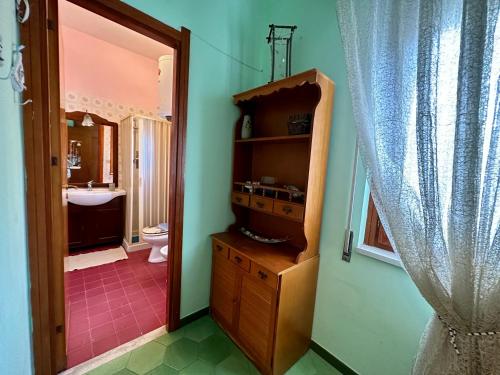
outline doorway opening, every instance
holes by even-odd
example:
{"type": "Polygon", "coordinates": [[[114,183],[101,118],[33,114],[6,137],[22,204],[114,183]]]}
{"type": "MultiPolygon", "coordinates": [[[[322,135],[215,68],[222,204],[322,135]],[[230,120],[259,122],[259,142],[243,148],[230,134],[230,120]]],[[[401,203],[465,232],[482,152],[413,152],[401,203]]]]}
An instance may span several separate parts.
{"type": "Polygon", "coordinates": [[[35,368],[36,373],[55,373],[76,365],[163,326],[172,331],[180,326],[180,288],[183,202],[183,176],[186,126],[189,53],[189,29],[176,30],[119,1],[50,0],[31,4],[31,17],[21,28],[21,40],[26,47],[25,60],[27,87],[24,95],[33,101],[24,111],[29,238],[35,368]]]}
{"type": "Polygon", "coordinates": [[[65,0],[58,0],[59,28],[59,49],[61,148],[68,156],[60,162],[64,190],[63,207],[66,224],[68,251],[65,257],[64,288],[67,368],[72,367],[166,325],[167,319],[168,195],[172,105],[173,49],[163,44],[65,0]]]}

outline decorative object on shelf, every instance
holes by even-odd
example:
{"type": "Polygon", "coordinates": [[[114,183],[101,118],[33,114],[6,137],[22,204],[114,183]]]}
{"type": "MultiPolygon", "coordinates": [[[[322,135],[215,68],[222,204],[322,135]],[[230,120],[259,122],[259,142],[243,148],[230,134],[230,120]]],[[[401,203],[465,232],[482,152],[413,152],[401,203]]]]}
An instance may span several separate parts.
{"type": "Polygon", "coordinates": [[[29,19],[30,13],[30,8],[29,1],[27,0],[16,0],[16,6],[17,18],[19,23],[24,23],[29,19]]]}
{"type": "Polygon", "coordinates": [[[271,244],[281,243],[285,242],[289,240],[289,238],[282,238],[278,239],[272,238],[268,238],[260,236],[243,227],[240,228],[241,233],[254,240],[262,243],[271,244]]]}
{"type": "Polygon", "coordinates": [[[297,29],[297,26],[285,25],[277,25],[271,24],[269,27],[269,33],[267,38],[267,42],[270,46],[271,52],[271,73],[270,82],[274,82],[276,78],[279,79],[289,77],[291,74],[292,46],[293,35],[295,30],[297,29]]]}
{"type": "MultiPolygon", "coordinates": [[[[234,184],[240,187],[239,189],[243,193],[253,194],[266,197],[270,197],[276,199],[286,200],[290,202],[300,203],[304,202],[305,193],[299,190],[300,189],[293,185],[284,185],[283,188],[268,185],[264,185],[259,182],[246,181],[245,183],[241,182],[234,182],[234,184]]],[[[235,191],[238,191],[237,187],[235,191]]]]}
{"type": "Polygon", "coordinates": [[[303,197],[304,193],[300,192],[299,188],[293,185],[284,185],[283,187],[288,190],[291,191],[290,194],[291,198],[289,199],[293,198],[298,199],[302,197],[303,197]]]}
{"type": "Polygon", "coordinates": [[[262,176],[260,180],[260,183],[266,185],[275,185],[277,180],[276,177],[268,176],[262,176]]]}
{"type": "Polygon", "coordinates": [[[86,113],[83,118],[81,125],[85,127],[91,127],[95,125],[95,124],[92,118],[88,113],[88,111],[86,111],[86,113]]]}
{"type": "Polygon", "coordinates": [[[250,115],[246,115],[243,117],[243,121],[241,131],[241,139],[248,139],[252,137],[252,128],[251,119],[250,115]]]}
{"type": "Polygon", "coordinates": [[[298,135],[309,134],[310,132],[311,119],[312,117],[310,113],[304,113],[300,114],[296,114],[290,115],[287,125],[288,125],[288,135],[298,135]]]}
{"type": "Polygon", "coordinates": [[[242,186],[242,192],[247,192],[251,194],[254,192],[254,183],[251,181],[246,181],[242,186]]]}

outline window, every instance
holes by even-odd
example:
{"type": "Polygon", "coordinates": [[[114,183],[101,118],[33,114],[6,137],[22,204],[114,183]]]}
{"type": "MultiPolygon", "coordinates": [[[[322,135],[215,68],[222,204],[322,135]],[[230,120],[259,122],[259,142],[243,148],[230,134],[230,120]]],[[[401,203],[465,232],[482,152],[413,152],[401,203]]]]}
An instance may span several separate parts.
{"type": "Polygon", "coordinates": [[[364,243],[367,245],[393,252],[392,248],[375,207],[375,206],[372,198],[370,194],[368,209],[365,233],[364,243]]]}

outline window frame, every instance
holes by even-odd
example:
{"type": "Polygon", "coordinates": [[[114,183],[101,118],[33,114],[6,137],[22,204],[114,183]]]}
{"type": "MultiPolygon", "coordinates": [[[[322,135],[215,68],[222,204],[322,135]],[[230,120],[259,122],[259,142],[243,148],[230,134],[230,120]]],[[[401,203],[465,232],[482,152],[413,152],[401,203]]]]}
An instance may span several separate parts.
{"type": "Polygon", "coordinates": [[[387,251],[394,253],[394,250],[391,245],[389,241],[386,233],[384,229],[372,198],[370,193],[368,207],[368,211],[365,228],[364,244],[370,246],[387,251]]]}

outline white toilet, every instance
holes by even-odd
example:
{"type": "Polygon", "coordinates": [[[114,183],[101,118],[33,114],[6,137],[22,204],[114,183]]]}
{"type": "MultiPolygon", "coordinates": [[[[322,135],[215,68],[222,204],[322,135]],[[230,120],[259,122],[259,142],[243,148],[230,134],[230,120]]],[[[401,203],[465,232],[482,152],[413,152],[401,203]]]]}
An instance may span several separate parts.
{"type": "MultiPolygon", "coordinates": [[[[152,246],[152,248],[148,260],[151,263],[158,263],[163,262],[167,260],[167,258],[163,256],[161,250],[163,247],[167,247],[168,241],[168,226],[166,223],[162,223],[155,227],[147,227],[143,228],[142,234],[143,240],[152,246]]],[[[167,249],[162,252],[167,253],[167,249]]]]}

